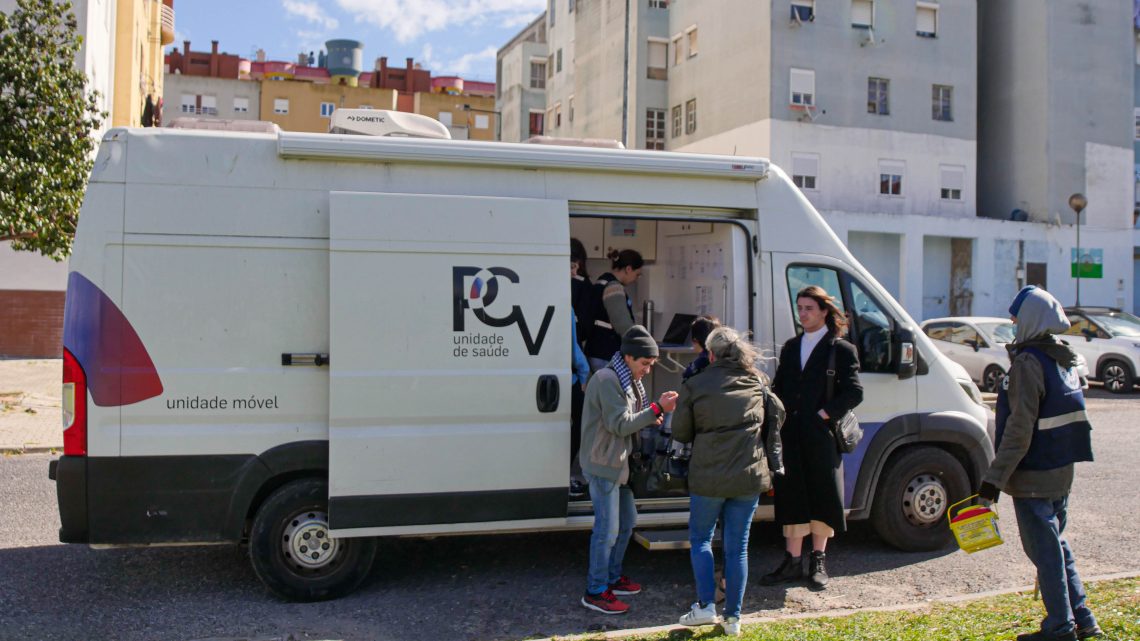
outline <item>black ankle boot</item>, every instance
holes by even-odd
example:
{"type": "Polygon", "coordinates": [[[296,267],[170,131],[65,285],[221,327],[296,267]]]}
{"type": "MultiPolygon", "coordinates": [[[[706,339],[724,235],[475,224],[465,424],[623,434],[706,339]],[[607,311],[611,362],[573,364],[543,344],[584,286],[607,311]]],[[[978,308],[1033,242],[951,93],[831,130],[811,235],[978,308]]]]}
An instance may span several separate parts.
{"type": "Polygon", "coordinates": [[[786,552],[784,558],[780,565],[776,570],[761,577],[760,582],[763,585],[774,585],[802,580],[804,576],[802,561],[802,557],[793,557],[790,553],[786,552]]]}
{"type": "Polygon", "coordinates": [[[821,590],[825,588],[829,580],[825,565],[826,554],[821,551],[813,551],[810,556],[809,565],[810,563],[809,578],[810,584],[813,589],[821,590]]]}

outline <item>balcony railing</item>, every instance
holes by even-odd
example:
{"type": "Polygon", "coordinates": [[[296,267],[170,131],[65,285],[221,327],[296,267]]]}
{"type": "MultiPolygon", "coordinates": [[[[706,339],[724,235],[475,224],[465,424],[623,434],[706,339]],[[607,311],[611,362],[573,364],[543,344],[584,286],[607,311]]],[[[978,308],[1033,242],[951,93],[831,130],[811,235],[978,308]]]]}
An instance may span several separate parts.
{"type": "Polygon", "coordinates": [[[161,4],[161,43],[165,45],[173,43],[175,38],[175,15],[174,8],[165,4],[161,4]]]}

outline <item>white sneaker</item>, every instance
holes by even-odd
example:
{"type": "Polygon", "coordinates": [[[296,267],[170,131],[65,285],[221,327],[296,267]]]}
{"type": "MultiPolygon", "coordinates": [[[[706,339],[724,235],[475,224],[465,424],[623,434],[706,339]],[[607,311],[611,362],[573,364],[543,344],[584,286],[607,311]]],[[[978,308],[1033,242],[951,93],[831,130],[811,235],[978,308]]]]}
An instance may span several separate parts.
{"type": "Polygon", "coordinates": [[[726,636],[739,637],[741,634],[741,624],[738,617],[729,617],[724,619],[721,625],[726,636]]]}
{"type": "Polygon", "coordinates": [[[698,626],[715,624],[718,619],[714,603],[710,603],[703,608],[697,602],[692,604],[690,611],[679,618],[679,624],[687,626],[698,626]]]}

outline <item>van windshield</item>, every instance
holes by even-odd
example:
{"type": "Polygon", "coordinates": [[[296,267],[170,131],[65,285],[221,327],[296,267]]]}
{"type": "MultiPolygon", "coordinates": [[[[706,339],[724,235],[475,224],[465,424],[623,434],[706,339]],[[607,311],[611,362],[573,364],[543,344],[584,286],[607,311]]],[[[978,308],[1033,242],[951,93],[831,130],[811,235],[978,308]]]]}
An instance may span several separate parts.
{"type": "Polygon", "coordinates": [[[978,323],[979,329],[985,334],[991,337],[995,343],[1001,344],[1005,344],[1013,342],[1015,335],[1015,325],[1011,322],[995,322],[991,323],[978,323]]]}
{"type": "Polygon", "coordinates": [[[1104,313],[1089,314],[1090,319],[1102,327],[1112,336],[1135,337],[1140,337],[1140,318],[1126,312],[1108,312],[1104,313]]]}

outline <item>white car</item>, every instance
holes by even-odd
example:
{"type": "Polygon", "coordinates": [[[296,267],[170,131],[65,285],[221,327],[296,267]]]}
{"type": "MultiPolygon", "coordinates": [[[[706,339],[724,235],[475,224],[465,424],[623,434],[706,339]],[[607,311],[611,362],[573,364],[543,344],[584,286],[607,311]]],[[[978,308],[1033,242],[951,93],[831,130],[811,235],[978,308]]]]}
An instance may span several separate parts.
{"type": "Polygon", "coordinates": [[[1107,390],[1114,393],[1126,393],[1132,390],[1134,384],[1140,382],[1136,377],[1140,369],[1140,318],[1118,309],[1105,307],[1077,307],[1065,309],[1072,327],[1066,334],[1066,341],[1091,364],[1092,379],[1101,381],[1107,390]]]}
{"type": "Polygon", "coordinates": [[[921,325],[923,331],[933,340],[940,351],[956,362],[963,366],[982,391],[996,392],[1002,378],[1011,366],[1005,345],[1013,340],[1015,335],[1014,325],[1010,320],[997,317],[946,317],[926,320],[921,325]]]}

